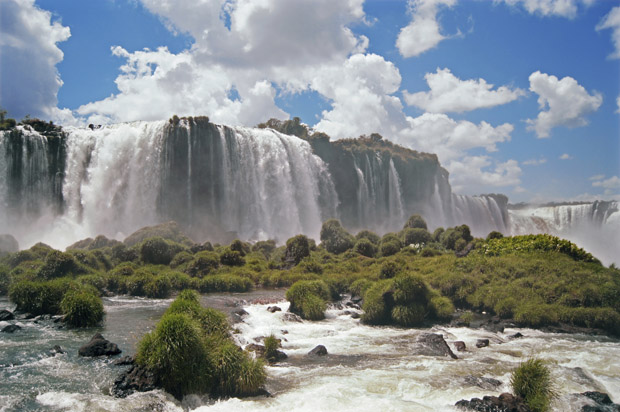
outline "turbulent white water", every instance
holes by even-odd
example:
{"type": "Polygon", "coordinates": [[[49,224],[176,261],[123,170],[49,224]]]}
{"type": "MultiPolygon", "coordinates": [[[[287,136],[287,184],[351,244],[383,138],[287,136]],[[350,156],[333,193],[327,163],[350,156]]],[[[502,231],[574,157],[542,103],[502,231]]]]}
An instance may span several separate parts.
{"type": "MultiPolygon", "coordinates": [[[[527,329],[508,329],[503,333],[493,333],[477,329],[455,328],[412,329],[366,326],[339,309],[329,309],[325,320],[317,322],[297,322],[285,319],[288,302],[279,302],[283,312],[270,313],[262,303],[243,307],[250,314],[237,324],[235,338],[242,344],[258,342],[270,334],[282,339],[283,349],[290,358],[267,369],[268,376],[266,387],[274,396],[267,398],[231,399],[214,402],[190,396],[182,405],[160,391],[135,394],[123,400],[108,396],[108,388],[122,368],[112,366],[106,359],[85,359],[77,356],[77,348],[95,332],[60,330],[43,324],[23,323],[24,330],[0,339],[0,364],[19,361],[20,365],[0,368],[0,411],[142,411],[146,410],[181,411],[185,408],[202,412],[219,411],[369,411],[457,411],[453,406],[458,400],[510,391],[509,378],[511,370],[527,357],[536,356],[549,361],[560,397],[552,410],[566,412],[579,411],[585,400],[572,394],[593,390],[607,392],[616,403],[620,401],[620,373],[616,362],[620,354],[620,341],[611,338],[566,334],[553,334],[527,329]],[[425,332],[441,333],[451,347],[456,340],[465,341],[467,352],[455,352],[460,359],[414,355],[416,336],[425,332]],[[321,343],[330,352],[326,357],[308,358],[306,353],[321,343]],[[497,387],[479,387],[476,378],[492,378],[503,382],[497,387]],[[48,357],[43,354],[54,344],[60,344],[68,353],[48,357]],[[489,338],[490,347],[475,348],[476,339],[489,338]],[[520,331],[524,338],[510,340],[508,336],[520,331]]],[[[155,323],[170,301],[120,297],[105,299],[106,319],[102,334],[123,349],[123,355],[134,353],[136,341],[155,323]]],[[[231,311],[236,301],[249,297],[245,295],[214,294],[203,296],[202,303],[231,311]]],[[[0,299],[0,310],[8,303],[0,299]]]]}

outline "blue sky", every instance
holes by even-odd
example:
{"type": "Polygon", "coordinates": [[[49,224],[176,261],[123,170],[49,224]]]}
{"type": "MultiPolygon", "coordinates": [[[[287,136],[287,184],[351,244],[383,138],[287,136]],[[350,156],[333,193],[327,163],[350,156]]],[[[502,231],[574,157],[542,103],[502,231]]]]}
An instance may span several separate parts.
{"type": "Polygon", "coordinates": [[[376,132],[404,146],[437,154],[449,173],[454,192],[468,194],[499,192],[507,194],[512,202],[608,199],[620,199],[620,1],[609,0],[214,0],[169,2],[164,0],[0,0],[0,105],[17,119],[29,114],[69,125],[164,119],[174,115],[208,115],[215,123],[254,125],[271,117],[286,118],[296,116],[335,139],[376,132]]]}

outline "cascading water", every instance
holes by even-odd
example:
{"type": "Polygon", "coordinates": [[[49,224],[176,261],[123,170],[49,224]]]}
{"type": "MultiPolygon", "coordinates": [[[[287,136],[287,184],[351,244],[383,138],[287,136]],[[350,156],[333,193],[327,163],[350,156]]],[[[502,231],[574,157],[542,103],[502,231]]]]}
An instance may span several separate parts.
{"type": "Polygon", "coordinates": [[[606,202],[514,208],[508,206],[508,199],[502,195],[461,196],[452,193],[447,174],[434,155],[423,154],[375,140],[307,141],[268,129],[218,126],[201,117],[155,122],[139,122],[88,129],[69,128],[55,136],[42,135],[25,126],[0,133],[0,231],[15,235],[23,248],[40,241],[61,248],[77,240],[101,234],[119,239],[141,227],[169,220],[178,221],[195,240],[207,239],[229,241],[236,237],[252,240],[275,238],[280,243],[300,232],[318,240],[321,222],[337,216],[351,232],[366,228],[381,233],[400,230],[408,216],[419,212],[426,220],[430,229],[468,224],[474,236],[484,237],[493,229],[507,234],[550,233],[570,239],[591,252],[605,263],[620,263],[616,248],[620,241],[620,217],[618,202],[606,202]]]}

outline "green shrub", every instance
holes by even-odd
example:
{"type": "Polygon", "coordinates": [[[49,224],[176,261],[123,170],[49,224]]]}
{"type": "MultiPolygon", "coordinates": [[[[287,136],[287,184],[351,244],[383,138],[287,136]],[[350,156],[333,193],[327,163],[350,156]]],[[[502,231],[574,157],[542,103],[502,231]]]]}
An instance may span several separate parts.
{"type": "Polygon", "coordinates": [[[290,303],[289,310],[305,319],[312,320],[324,319],[324,312],[326,308],[326,303],[330,298],[330,293],[328,285],[323,280],[302,280],[294,283],[289,289],[286,294],[286,298],[290,303]]]}
{"type": "Polygon", "coordinates": [[[98,325],[103,319],[104,314],[104,310],[101,298],[91,291],[90,290],[70,290],[65,293],[60,305],[61,311],[64,316],[64,320],[69,326],[78,327],[90,327],[98,325]]]}
{"type": "Polygon", "coordinates": [[[359,241],[360,240],[365,239],[369,241],[376,246],[379,245],[381,238],[375,233],[371,231],[367,230],[362,230],[356,235],[356,239],[359,241]]]}
{"type": "Polygon", "coordinates": [[[137,261],[139,257],[138,250],[134,247],[128,247],[124,244],[120,243],[112,247],[111,254],[112,258],[116,261],[121,262],[130,262],[137,261]]]}
{"type": "Polygon", "coordinates": [[[57,279],[50,281],[20,281],[10,286],[9,295],[10,300],[15,304],[18,311],[30,313],[34,315],[49,314],[56,314],[60,313],[60,304],[65,293],[70,289],[76,289],[77,285],[73,282],[67,279],[57,279]]]}
{"type": "Polygon", "coordinates": [[[10,282],[10,278],[9,273],[10,271],[9,267],[0,264],[0,296],[3,296],[8,294],[10,282]]]}
{"type": "Polygon", "coordinates": [[[518,305],[516,298],[512,297],[507,297],[500,300],[495,304],[494,308],[494,312],[500,317],[505,319],[512,318],[518,305]]]}
{"type": "Polygon", "coordinates": [[[249,253],[251,248],[249,244],[245,243],[238,239],[235,239],[229,246],[231,250],[239,252],[239,254],[243,257],[248,253],[249,253]]]}
{"type": "Polygon", "coordinates": [[[159,275],[154,277],[146,283],[143,287],[144,295],[150,298],[165,298],[169,296],[172,288],[172,284],[170,280],[167,276],[163,275],[159,275]]]}
{"type": "Polygon", "coordinates": [[[215,367],[215,374],[218,378],[217,380],[216,393],[223,395],[241,396],[255,393],[263,383],[266,377],[262,362],[250,359],[247,353],[242,350],[231,342],[225,342],[214,351],[212,355],[212,361],[215,367]]]}
{"type": "Polygon", "coordinates": [[[107,285],[107,280],[102,276],[98,274],[92,274],[88,275],[83,275],[77,278],[76,277],[76,282],[82,285],[94,288],[96,290],[101,293],[106,289],[107,285]]]}
{"type": "Polygon", "coordinates": [[[364,296],[365,292],[374,284],[374,282],[368,279],[364,278],[360,278],[352,283],[349,288],[349,290],[352,296],[364,296]]]}
{"type": "Polygon", "coordinates": [[[527,302],[517,307],[515,311],[515,319],[518,324],[524,326],[536,328],[544,326],[553,325],[557,324],[558,320],[558,315],[555,305],[539,304],[532,302],[527,302]]]}
{"type": "Polygon", "coordinates": [[[272,334],[265,338],[264,341],[265,352],[264,356],[270,363],[278,359],[278,350],[280,346],[279,340],[272,334]]]}
{"type": "Polygon", "coordinates": [[[213,382],[212,368],[207,359],[207,350],[202,332],[197,322],[186,314],[178,313],[166,313],[162,317],[154,331],[144,337],[140,342],[137,357],[137,362],[149,368],[157,377],[159,382],[165,390],[180,400],[184,394],[209,392],[213,382]]]}
{"type": "Polygon", "coordinates": [[[468,326],[473,321],[474,317],[473,313],[469,311],[462,313],[459,318],[459,320],[468,326]]]}
{"type": "Polygon", "coordinates": [[[135,271],[134,275],[129,276],[124,279],[124,286],[128,294],[132,296],[146,296],[146,285],[151,282],[154,278],[153,274],[143,269],[135,271]]]}
{"type": "Polygon", "coordinates": [[[418,326],[422,324],[424,320],[425,316],[425,309],[423,305],[415,304],[411,304],[407,306],[403,305],[397,305],[392,308],[391,315],[392,321],[398,325],[407,327],[414,326],[418,326]]]}
{"type": "Polygon", "coordinates": [[[230,266],[242,266],[246,263],[239,251],[233,250],[229,248],[225,248],[220,254],[220,262],[225,265],[230,266]]]}
{"type": "Polygon", "coordinates": [[[323,246],[329,253],[339,254],[351,249],[355,243],[353,236],[348,233],[341,225],[339,221],[335,219],[330,219],[323,223],[320,233],[320,239],[323,246]]]}
{"type": "Polygon", "coordinates": [[[30,250],[23,250],[9,255],[6,261],[10,268],[12,269],[16,267],[23,262],[38,260],[36,259],[40,258],[34,253],[30,250]]]}
{"type": "MultiPolygon", "coordinates": [[[[216,270],[219,266],[220,258],[217,254],[218,253],[205,251],[196,254],[191,262],[187,266],[186,271],[190,276],[197,277],[202,277],[216,270]]],[[[238,256],[238,252],[236,252],[237,256],[238,256]]],[[[230,252],[234,254],[235,252],[230,252]]]]}
{"type": "Polygon", "coordinates": [[[404,229],[410,228],[414,229],[415,228],[419,228],[425,230],[427,230],[427,225],[424,219],[418,214],[413,214],[415,215],[410,216],[403,228],[404,229]]]}
{"type": "Polygon", "coordinates": [[[171,268],[178,268],[178,267],[186,264],[194,259],[193,255],[187,251],[181,251],[175,255],[169,264],[171,268]]]}
{"type": "Polygon", "coordinates": [[[430,299],[430,292],[424,280],[421,276],[413,274],[405,274],[394,278],[393,286],[394,292],[393,296],[395,304],[402,305],[407,305],[412,303],[419,304],[425,307],[428,303],[430,299]]]}
{"type": "Polygon", "coordinates": [[[292,263],[296,265],[300,263],[302,259],[310,255],[310,251],[308,239],[305,235],[301,235],[301,234],[288,239],[286,243],[285,260],[292,263]]]}
{"type": "Polygon", "coordinates": [[[445,231],[446,230],[442,227],[439,227],[433,232],[432,237],[434,242],[440,242],[441,236],[445,231]]]}
{"type": "Polygon", "coordinates": [[[252,289],[253,284],[250,279],[236,275],[226,274],[221,275],[213,275],[203,278],[198,281],[198,290],[203,293],[222,292],[246,292],[252,289]]]}
{"type": "Polygon", "coordinates": [[[363,239],[358,240],[354,247],[354,251],[359,254],[370,258],[374,258],[377,252],[377,247],[371,241],[366,238],[361,238],[363,239]]]}
{"type": "Polygon", "coordinates": [[[504,237],[504,235],[500,232],[496,231],[492,231],[487,235],[486,240],[487,241],[494,239],[500,239],[504,237]]]}
{"type": "Polygon", "coordinates": [[[489,256],[501,256],[509,254],[525,254],[536,251],[539,252],[547,252],[551,251],[565,254],[578,261],[591,262],[601,264],[598,260],[590,254],[570,241],[546,234],[540,234],[538,235],[530,235],[506,237],[492,239],[486,242],[480,250],[482,254],[489,256]]]}
{"type": "Polygon", "coordinates": [[[274,249],[276,249],[276,244],[275,240],[267,240],[265,241],[259,241],[255,243],[252,247],[251,251],[257,251],[262,253],[266,259],[269,259],[274,249]]]}
{"type": "Polygon", "coordinates": [[[167,265],[171,262],[172,258],[176,253],[166,240],[160,237],[151,237],[143,241],[140,247],[140,257],[144,263],[159,264],[167,265]]]}
{"type": "Polygon", "coordinates": [[[397,264],[394,260],[388,260],[382,264],[379,275],[381,278],[386,279],[395,277],[398,273],[402,271],[402,266],[397,264]]]}
{"type": "Polygon", "coordinates": [[[402,246],[401,245],[400,241],[396,240],[389,240],[385,242],[382,240],[379,251],[380,251],[381,256],[388,257],[386,256],[391,256],[399,252],[402,246]]]}
{"type": "Polygon", "coordinates": [[[512,372],[510,381],[514,394],[523,398],[525,402],[533,412],[544,412],[549,411],[553,401],[557,396],[555,388],[555,383],[552,377],[550,370],[544,361],[540,359],[533,358],[525,361],[512,372]]]}
{"type": "Polygon", "coordinates": [[[60,277],[79,272],[80,270],[79,266],[71,254],[52,249],[45,258],[44,264],[40,269],[38,275],[44,279],[51,279],[60,277]]]}
{"type": "Polygon", "coordinates": [[[393,305],[392,288],[392,279],[376,282],[365,291],[362,308],[364,312],[361,319],[366,323],[376,325],[389,323],[391,320],[391,313],[393,305]]]}
{"type": "Polygon", "coordinates": [[[454,313],[455,309],[454,305],[450,299],[444,296],[436,296],[431,298],[429,307],[434,317],[439,320],[444,321],[448,321],[452,318],[452,314],[454,313]]]}
{"type": "Polygon", "coordinates": [[[426,229],[418,228],[405,228],[402,233],[403,242],[405,245],[409,245],[413,244],[422,245],[432,242],[432,237],[430,233],[426,229]]]}

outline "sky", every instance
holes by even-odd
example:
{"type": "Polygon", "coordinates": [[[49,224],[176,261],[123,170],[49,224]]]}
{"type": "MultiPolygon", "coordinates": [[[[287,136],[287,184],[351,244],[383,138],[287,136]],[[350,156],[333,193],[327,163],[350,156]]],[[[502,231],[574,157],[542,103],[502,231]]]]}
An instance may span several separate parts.
{"type": "Polygon", "coordinates": [[[420,151],[434,153],[449,172],[453,191],[460,194],[505,193],[512,203],[620,199],[620,0],[81,0],[0,0],[0,105],[12,118],[39,117],[67,126],[167,119],[174,115],[208,115],[213,123],[253,126],[270,118],[287,119],[297,116],[313,129],[329,134],[333,140],[377,132],[395,143],[420,151]]]}

